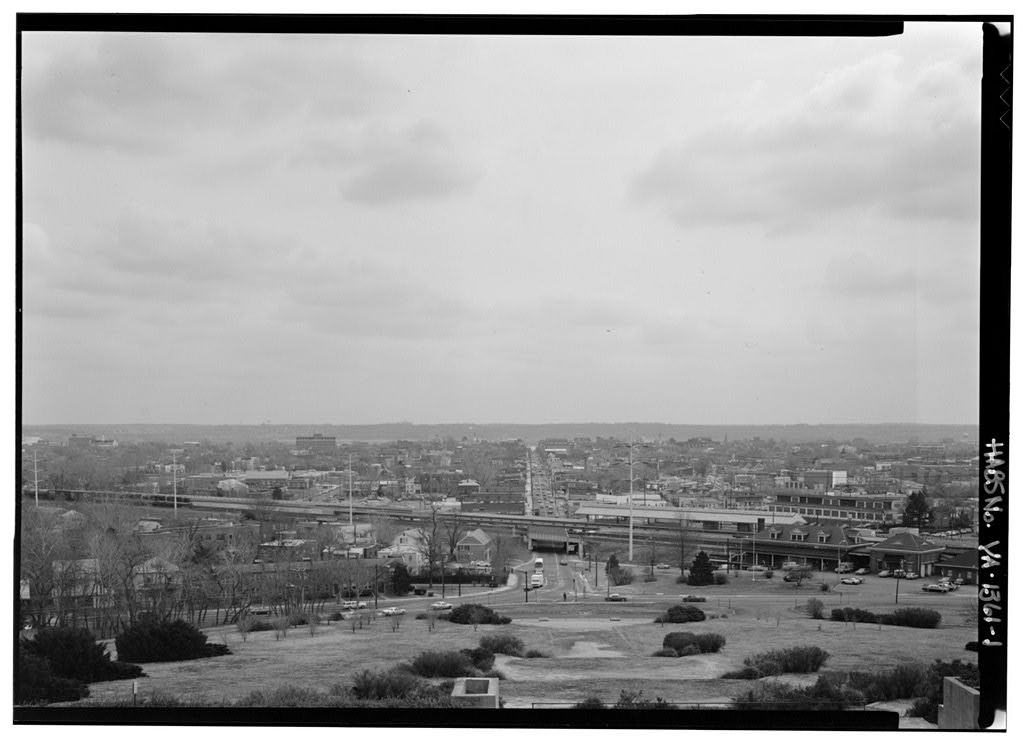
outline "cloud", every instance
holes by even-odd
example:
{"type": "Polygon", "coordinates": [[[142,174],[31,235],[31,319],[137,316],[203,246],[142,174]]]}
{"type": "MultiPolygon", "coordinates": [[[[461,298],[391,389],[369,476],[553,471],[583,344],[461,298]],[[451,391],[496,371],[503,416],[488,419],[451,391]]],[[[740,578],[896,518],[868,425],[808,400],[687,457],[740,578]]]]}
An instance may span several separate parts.
{"type": "Polygon", "coordinates": [[[135,34],[28,35],[24,41],[23,120],[27,136],[134,151],[164,152],[184,149],[183,142],[195,138],[232,138],[270,128],[282,121],[340,121],[385,110],[399,100],[400,86],[349,56],[345,37],[311,38],[219,36],[214,44],[208,36],[135,34]]]}
{"type": "Polygon", "coordinates": [[[964,65],[949,61],[910,71],[897,54],[890,52],[870,58],[856,65],[823,73],[812,90],[780,112],[695,132],[679,142],[665,147],[632,182],[630,194],[637,202],[656,207],[681,226],[760,223],[772,230],[783,230],[845,212],[865,210],[893,218],[908,220],[976,220],[979,176],[979,116],[976,102],[977,84],[964,65]]]}
{"type": "Polygon", "coordinates": [[[826,294],[854,299],[882,300],[892,298],[913,296],[917,292],[918,278],[916,272],[908,268],[894,268],[873,259],[862,252],[856,252],[847,256],[831,258],[825,269],[826,294]]]}

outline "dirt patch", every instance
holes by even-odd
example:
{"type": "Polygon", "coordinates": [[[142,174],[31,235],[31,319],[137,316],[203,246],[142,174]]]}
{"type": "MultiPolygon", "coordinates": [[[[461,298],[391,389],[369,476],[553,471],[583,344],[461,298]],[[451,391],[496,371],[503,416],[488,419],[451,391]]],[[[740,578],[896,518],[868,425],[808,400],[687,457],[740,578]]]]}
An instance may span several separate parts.
{"type": "Polygon", "coordinates": [[[597,642],[579,641],[573,641],[567,650],[558,657],[591,658],[623,657],[623,653],[614,649],[609,645],[603,645],[597,642]]]}

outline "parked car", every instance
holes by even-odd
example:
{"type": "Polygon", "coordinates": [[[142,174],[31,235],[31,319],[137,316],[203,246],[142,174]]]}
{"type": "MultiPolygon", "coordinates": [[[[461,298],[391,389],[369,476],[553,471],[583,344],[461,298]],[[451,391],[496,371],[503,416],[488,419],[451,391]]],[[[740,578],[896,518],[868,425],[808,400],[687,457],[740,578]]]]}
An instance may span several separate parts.
{"type": "Polygon", "coordinates": [[[892,571],[891,571],[887,569],[882,570],[877,573],[878,577],[892,577],[893,575],[892,571]]]}
{"type": "Polygon", "coordinates": [[[684,602],[706,602],[706,597],[702,596],[691,595],[681,595],[680,599],[684,602]]]}
{"type": "Polygon", "coordinates": [[[854,574],[859,576],[866,575],[870,572],[868,568],[860,568],[856,570],[855,569],[854,574]]]}
{"type": "Polygon", "coordinates": [[[655,567],[658,569],[670,569],[671,566],[667,563],[658,563],[655,567]]]}
{"type": "Polygon", "coordinates": [[[863,582],[861,578],[853,576],[849,576],[842,578],[840,582],[843,584],[854,585],[858,585],[863,582]]]}
{"type": "Polygon", "coordinates": [[[896,569],[892,571],[892,577],[903,578],[907,578],[907,572],[902,569],[896,569]]]}
{"type": "Polygon", "coordinates": [[[389,607],[380,611],[381,616],[387,616],[402,615],[406,613],[406,609],[399,607],[389,607]]]}
{"type": "Polygon", "coordinates": [[[360,601],[351,600],[343,602],[342,607],[343,610],[350,610],[363,609],[367,608],[367,603],[364,601],[360,601]]]}
{"type": "Polygon", "coordinates": [[[853,568],[847,565],[840,564],[835,570],[836,573],[844,573],[853,572],[853,568]]]}
{"type": "Polygon", "coordinates": [[[627,601],[627,597],[623,595],[617,593],[613,593],[605,597],[605,601],[618,602],[623,602],[627,601]]]}
{"type": "Polygon", "coordinates": [[[920,577],[918,573],[914,572],[907,572],[903,577],[908,580],[911,580],[916,579],[920,577]]]}
{"type": "Polygon", "coordinates": [[[452,604],[446,601],[437,601],[430,604],[430,609],[437,611],[446,611],[452,609],[452,604]]]}
{"type": "Polygon", "coordinates": [[[944,585],[940,584],[928,584],[923,586],[922,585],[922,590],[928,592],[940,592],[945,593],[948,589],[944,585]]]}

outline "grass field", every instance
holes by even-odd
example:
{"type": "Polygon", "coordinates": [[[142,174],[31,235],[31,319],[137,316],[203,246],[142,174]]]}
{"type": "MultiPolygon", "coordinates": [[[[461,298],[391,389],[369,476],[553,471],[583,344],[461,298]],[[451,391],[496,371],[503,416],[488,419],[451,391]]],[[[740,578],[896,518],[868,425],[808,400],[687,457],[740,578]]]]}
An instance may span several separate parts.
{"type": "MultiPolygon", "coordinates": [[[[383,669],[410,660],[423,650],[473,648],[485,633],[513,633],[522,639],[527,649],[541,650],[552,657],[528,659],[499,657],[496,666],[505,676],[500,693],[509,707],[529,706],[534,702],[576,702],[593,695],[612,703],[622,690],[642,690],[647,697],[659,696],[674,701],[726,701],[755,682],[719,679],[723,672],[740,668],[745,657],[764,650],[814,644],[831,653],[823,670],[877,670],[904,662],[960,659],[976,663],[976,655],[963,649],[966,642],[976,638],[976,630],[958,618],[967,596],[921,594],[920,583],[910,583],[899,605],[933,606],[943,612],[943,626],[929,630],[812,620],[802,611],[807,598],[821,598],[829,609],[844,605],[891,610],[893,584],[876,579],[843,594],[818,592],[812,585],[796,589],[777,580],[697,588],[674,584],[674,574],[650,583],[641,582],[615,589],[631,596],[627,603],[611,604],[594,597],[585,602],[562,601],[560,586],[523,604],[519,590],[492,593],[485,601],[514,619],[510,625],[473,627],[440,621],[431,633],[425,621],[412,618],[425,599],[407,601],[408,611],[396,632],[385,617],[353,633],[348,623],[322,625],[313,636],[305,627],[293,627],[283,639],[275,640],[273,632],[252,633],[246,641],[231,627],[207,629],[211,641],[229,644],[234,654],[205,660],[143,665],[148,677],[139,680],[140,694],[162,693],[185,699],[215,704],[238,699],[255,690],[269,690],[286,684],[325,690],[336,683],[348,684],[356,670],[383,669]],[[652,657],[668,631],[720,632],[728,642],[719,654],[677,658],[652,657]],[[663,626],[652,621],[682,593],[697,593],[709,597],[701,606],[709,615],[707,622],[663,626]]],[[[90,704],[131,697],[131,681],[92,684],[90,704]]]]}

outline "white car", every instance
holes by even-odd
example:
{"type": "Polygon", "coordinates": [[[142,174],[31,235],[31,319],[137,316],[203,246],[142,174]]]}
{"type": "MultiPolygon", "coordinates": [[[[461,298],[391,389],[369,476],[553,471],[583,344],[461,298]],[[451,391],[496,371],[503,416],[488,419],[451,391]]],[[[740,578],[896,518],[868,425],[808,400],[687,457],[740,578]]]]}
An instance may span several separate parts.
{"type": "Polygon", "coordinates": [[[446,611],[452,609],[452,604],[446,601],[438,601],[430,604],[430,610],[441,611],[446,611]]]}
{"type": "Polygon", "coordinates": [[[346,601],[342,604],[342,610],[350,610],[363,609],[367,608],[367,603],[364,601],[357,601],[352,600],[346,601]]]}
{"type": "Polygon", "coordinates": [[[406,609],[399,607],[389,607],[381,610],[380,614],[383,616],[388,616],[401,615],[406,613],[406,609]]]}
{"type": "Polygon", "coordinates": [[[854,585],[858,585],[863,582],[861,578],[854,576],[849,576],[842,578],[840,582],[843,584],[854,585]]]}

